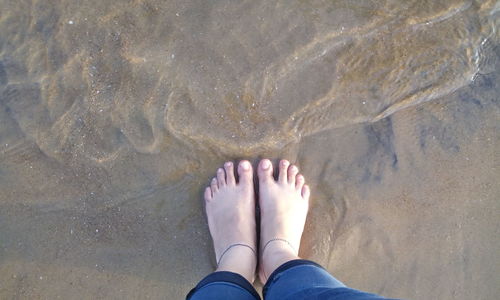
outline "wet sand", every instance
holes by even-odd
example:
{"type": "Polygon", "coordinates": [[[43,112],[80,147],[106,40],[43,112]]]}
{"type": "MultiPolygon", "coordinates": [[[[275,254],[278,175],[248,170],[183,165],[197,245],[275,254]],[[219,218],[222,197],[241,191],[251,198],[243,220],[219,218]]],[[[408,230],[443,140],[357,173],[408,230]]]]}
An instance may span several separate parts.
{"type": "Polygon", "coordinates": [[[499,6],[493,1],[364,1],[355,5],[347,1],[84,1],[0,1],[0,299],[76,299],[127,298],[180,299],[214,267],[213,253],[202,205],[202,191],[217,167],[227,160],[248,159],[255,163],[262,157],[286,158],[298,164],[314,192],[300,254],[319,262],[347,285],[386,296],[413,299],[494,299],[500,292],[498,277],[500,270],[499,208],[500,70],[499,6]]]}

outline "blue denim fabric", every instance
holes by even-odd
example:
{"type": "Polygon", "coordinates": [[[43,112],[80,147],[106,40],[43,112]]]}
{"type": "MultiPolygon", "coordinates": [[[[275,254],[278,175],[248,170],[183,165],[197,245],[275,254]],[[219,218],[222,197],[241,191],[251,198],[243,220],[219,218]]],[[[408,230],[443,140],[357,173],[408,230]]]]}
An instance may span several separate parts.
{"type": "Polygon", "coordinates": [[[265,299],[305,299],[303,298],[290,298],[300,292],[310,291],[309,292],[324,288],[331,289],[345,287],[343,283],[337,280],[319,265],[311,261],[305,260],[292,260],[280,266],[272,273],[264,287],[263,292],[265,299]]]}
{"type": "Polygon", "coordinates": [[[207,276],[194,288],[190,291],[186,298],[189,300],[218,300],[222,299],[251,300],[260,299],[259,295],[251,283],[247,281],[244,277],[236,273],[224,271],[220,272],[215,272],[207,276]]]}
{"type": "MultiPolygon", "coordinates": [[[[269,300],[327,299],[336,300],[378,300],[386,298],[349,288],[329,274],[326,270],[314,262],[306,260],[294,260],[286,263],[281,266],[272,273],[263,289],[264,299],[269,300]]],[[[188,294],[187,299],[191,300],[208,299],[214,299],[257,300],[261,298],[251,284],[238,274],[229,272],[215,272],[206,277],[188,294]]]]}

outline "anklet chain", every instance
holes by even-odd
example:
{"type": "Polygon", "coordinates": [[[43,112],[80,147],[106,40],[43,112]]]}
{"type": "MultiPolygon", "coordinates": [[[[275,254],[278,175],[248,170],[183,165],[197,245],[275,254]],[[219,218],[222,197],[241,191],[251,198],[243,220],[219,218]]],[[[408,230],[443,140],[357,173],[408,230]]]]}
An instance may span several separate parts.
{"type": "Polygon", "coordinates": [[[242,246],[250,249],[254,254],[257,258],[257,254],[255,250],[250,246],[246,244],[239,243],[235,243],[227,247],[226,250],[224,250],[219,259],[217,262],[217,266],[218,266],[222,259],[225,254],[232,248],[236,246],[242,246]]]}
{"type": "Polygon", "coordinates": [[[284,242],[288,244],[295,252],[297,252],[294,246],[287,240],[280,238],[273,238],[266,242],[266,243],[262,249],[262,250],[261,254],[263,255],[266,248],[271,242],[278,241],[284,242]]]}

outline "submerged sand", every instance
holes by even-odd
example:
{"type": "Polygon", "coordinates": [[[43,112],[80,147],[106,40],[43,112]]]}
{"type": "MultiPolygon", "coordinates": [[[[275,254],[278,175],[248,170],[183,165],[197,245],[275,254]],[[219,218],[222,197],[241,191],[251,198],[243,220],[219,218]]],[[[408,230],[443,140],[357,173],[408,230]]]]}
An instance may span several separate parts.
{"type": "Polygon", "coordinates": [[[202,191],[217,167],[227,160],[249,159],[255,164],[261,157],[286,158],[298,164],[314,192],[301,251],[304,258],[316,260],[349,286],[388,296],[412,299],[494,299],[500,292],[499,198],[500,82],[499,4],[494,1],[309,1],[98,1],[0,0],[0,299],[74,299],[127,298],[180,299],[204,276],[213,270],[213,253],[202,205],[202,191]]]}

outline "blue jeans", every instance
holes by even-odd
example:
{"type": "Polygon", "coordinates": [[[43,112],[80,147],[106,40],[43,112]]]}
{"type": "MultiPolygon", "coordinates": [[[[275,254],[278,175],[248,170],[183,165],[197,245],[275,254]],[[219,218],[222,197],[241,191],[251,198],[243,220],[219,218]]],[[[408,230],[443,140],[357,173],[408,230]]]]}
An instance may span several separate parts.
{"type": "MultiPolygon", "coordinates": [[[[367,293],[346,287],[343,283],[337,280],[319,265],[311,261],[298,259],[290,261],[280,266],[272,273],[263,289],[263,293],[264,299],[273,300],[320,299],[352,300],[379,299],[387,299],[376,295],[367,293]]],[[[260,299],[259,295],[253,287],[251,283],[238,274],[230,272],[214,272],[203,279],[187,296],[187,300],[207,300],[218,299],[253,300],[260,299]]]]}

